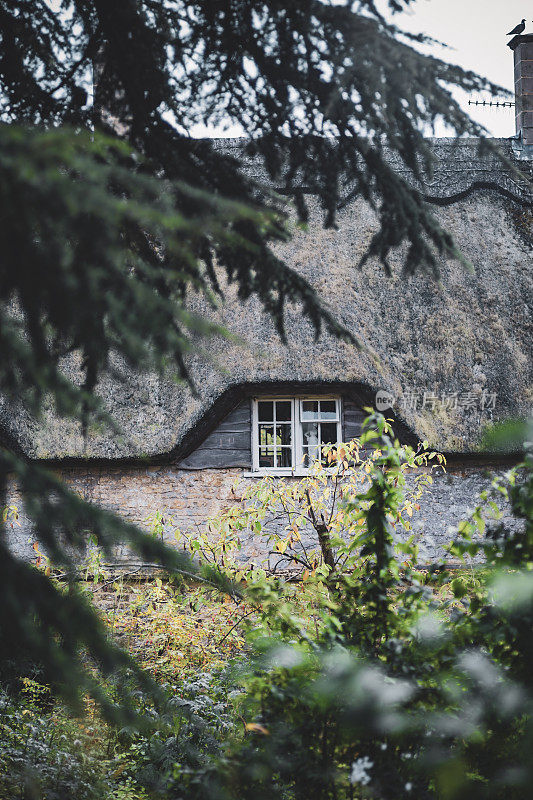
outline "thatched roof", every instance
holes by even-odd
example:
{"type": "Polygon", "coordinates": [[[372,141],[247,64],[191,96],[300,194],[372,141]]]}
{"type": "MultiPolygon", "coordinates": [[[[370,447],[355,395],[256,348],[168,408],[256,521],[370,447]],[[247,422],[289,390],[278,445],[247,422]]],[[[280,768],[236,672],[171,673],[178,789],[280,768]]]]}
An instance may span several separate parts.
{"type": "MultiPolygon", "coordinates": [[[[225,304],[215,316],[246,341],[246,346],[221,340],[210,341],[209,350],[214,365],[196,357],[191,368],[200,393],[195,399],[188,389],[151,375],[128,375],[124,386],[104,380],[99,390],[124,432],[118,436],[105,431],[90,431],[86,442],[75,424],[49,417],[38,425],[22,412],[4,404],[0,417],[7,433],[29,456],[42,459],[85,458],[111,459],[179,457],[201,419],[200,433],[208,428],[211,407],[221,408],[221,397],[236,403],[243,386],[281,381],[334,382],[357,387],[362,397],[371,399],[377,389],[384,388],[403,400],[396,412],[416,436],[447,452],[476,451],[483,428],[490,420],[528,415],[533,404],[532,374],[533,310],[533,211],[531,185],[505,168],[492,153],[478,154],[476,140],[437,140],[433,143],[438,162],[433,180],[419,188],[436,205],[436,214],[474,268],[472,275],[458,262],[441,263],[442,285],[427,277],[404,278],[401,274],[401,252],[393,256],[394,276],[388,279],[377,263],[368,262],[360,272],[356,267],[377,225],[371,210],[362,201],[348,203],[339,213],[338,230],[324,230],[319,209],[314,207],[309,232],[295,231],[293,239],[278,249],[281,255],[310,281],[340,320],[364,342],[362,351],[323,335],[316,343],[308,325],[301,322],[297,307],[287,311],[288,346],[284,346],[255,300],[242,305],[229,286],[225,304]],[[460,400],[454,408],[455,392],[460,400]]],[[[511,141],[502,139],[499,144],[512,160],[511,141]]],[[[241,144],[231,139],[222,145],[232,150],[241,144]]],[[[520,161],[519,168],[531,171],[532,165],[520,161]]],[[[192,301],[197,311],[202,301],[192,301]]]]}

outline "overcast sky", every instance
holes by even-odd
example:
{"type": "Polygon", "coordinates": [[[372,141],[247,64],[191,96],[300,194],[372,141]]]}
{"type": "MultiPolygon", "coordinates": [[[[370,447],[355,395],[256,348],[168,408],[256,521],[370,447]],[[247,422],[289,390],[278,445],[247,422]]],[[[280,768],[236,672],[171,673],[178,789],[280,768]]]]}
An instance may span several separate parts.
{"type": "MultiPolygon", "coordinates": [[[[424,32],[448,44],[448,49],[435,48],[434,53],[445,60],[475,71],[507,89],[513,90],[513,54],[506,44],[511,38],[504,35],[525,17],[527,22],[526,32],[533,33],[533,3],[529,0],[417,0],[410,11],[396,17],[396,24],[412,32],[424,32]]],[[[461,98],[471,116],[490,130],[493,136],[507,137],[515,134],[514,109],[492,109],[467,106],[468,98],[461,98]]],[[[475,96],[470,99],[489,99],[475,96]]]]}
{"type": "MultiPolygon", "coordinates": [[[[409,11],[395,17],[395,24],[411,32],[425,33],[447,44],[448,48],[432,47],[433,55],[489,78],[492,82],[513,91],[513,53],[506,45],[510,38],[505,34],[525,17],[527,21],[526,32],[533,32],[533,5],[531,0],[417,0],[409,11]]],[[[514,108],[481,108],[468,105],[468,100],[488,100],[491,96],[461,96],[457,94],[457,98],[473,118],[488,129],[492,136],[507,137],[515,135],[514,108]]],[[[242,136],[242,131],[232,125],[225,131],[196,126],[190,133],[194,136],[242,136]]],[[[437,130],[435,135],[447,135],[445,130],[437,130]]],[[[380,7],[384,9],[385,0],[381,0],[380,7]]]]}

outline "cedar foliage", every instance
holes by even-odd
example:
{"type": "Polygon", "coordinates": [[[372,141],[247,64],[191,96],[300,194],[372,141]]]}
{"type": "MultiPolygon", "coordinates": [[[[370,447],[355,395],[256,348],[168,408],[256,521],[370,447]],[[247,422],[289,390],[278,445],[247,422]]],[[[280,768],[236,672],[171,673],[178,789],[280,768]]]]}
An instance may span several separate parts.
{"type": "MultiPolygon", "coordinates": [[[[420,52],[427,37],[407,35],[381,14],[373,0],[334,4],[317,0],[192,0],[91,0],[0,0],[0,389],[8,404],[20,404],[35,418],[45,405],[85,426],[93,419],[108,421],[95,392],[99,376],[124,362],[129,369],[169,370],[187,380],[187,358],[199,336],[216,332],[211,324],[186,310],[187,294],[199,290],[214,303],[220,291],[217,269],[237,285],[240,298],[257,297],[284,337],[283,315],[286,302],[297,302],[318,335],[323,327],[338,336],[354,341],[321,304],[311,287],[273,253],[272,244],[288,237],[286,196],[292,199],[302,224],[307,221],[306,193],[319,196],[326,226],[333,226],[340,199],[360,196],[375,209],[381,224],[365,257],[377,256],[387,270],[390,249],[406,244],[405,270],[437,272],[438,253],[457,254],[451,237],[442,229],[418,193],[391,166],[392,155],[416,175],[431,168],[431,151],[422,134],[442,119],[458,134],[483,134],[454,101],[450,88],[497,92],[490,82],[420,52]],[[241,158],[233,158],[208,140],[191,138],[190,130],[199,123],[207,126],[238,125],[247,137],[241,158]],[[261,160],[278,194],[248,175],[242,164],[248,155],[261,160]],[[76,358],[80,373],[73,377],[61,368],[67,355],[76,358]],[[93,65],[96,82],[95,103],[90,100],[93,65]]],[[[150,537],[87,505],[26,459],[5,430],[0,469],[3,495],[8,471],[16,474],[24,489],[37,537],[55,565],[66,572],[69,590],[66,594],[10,552],[5,529],[0,537],[1,653],[10,653],[15,643],[43,664],[44,680],[59,685],[72,701],[84,689],[103,696],[83,663],[87,653],[106,675],[125,663],[75,590],[75,559],[89,528],[107,554],[118,541],[128,541],[141,555],[173,569],[190,567],[150,537]]],[[[388,0],[389,11],[400,12],[412,0],[388,0]]]]}

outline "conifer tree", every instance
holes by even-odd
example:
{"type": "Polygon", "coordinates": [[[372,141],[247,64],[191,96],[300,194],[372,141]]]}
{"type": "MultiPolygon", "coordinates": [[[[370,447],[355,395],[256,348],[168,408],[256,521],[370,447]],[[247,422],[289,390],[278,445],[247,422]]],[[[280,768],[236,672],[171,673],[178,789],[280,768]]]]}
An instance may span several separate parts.
{"type": "MultiPolygon", "coordinates": [[[[303,223],[307,220],[306,194],[319,197],[326,226],[333,226],[341,197],[361,197],[375,209],[380,225],[365,257],[377,256],[387,271],[390,249],[406,244],[405,271],[425,270],[437,275],[438,254],[457,255],[452,238],[442,229],[418,191],[390,166],[394,156],[417,177],[432,167],[432,153],[424,134],[441,121],[458,135],[482,136],[483,132],[458,106],[451,89],[498,92],[488,81],[422,52],[429,39],[404,33],[394,22],[412,0],[389,0],[386,18],[372,0],[336,3],[319,0],[37,0],[0,0],[0,391],[7,404],[18,403],[36,418],[46,405],[84,425],[96,418],[110,423],[98,400],[97,381],[117,356],[134,370],[171,370],[187,380],[187,357],[198,334],[209,335],[216,328],[187,311],[186,298],[193,289],[213,299],[220,291],[217,275],[226,274],[243,300],[255,294],[283,337],[283,308],[288,301],[298,303],[318,334],[323,327],[346,340],[354,338],[331,317],[307,282],[275,255],[271,245],[288,237],[287,198],[303,223]],[[236,158],[189,133],[199,125],[215,130],[229,124],[244,135],[242,157],[236,158]],[[277,193],[248,175],[242,164],[250,156],[262,162],[277,193]],[[61,366],[72,353],[79,361],[79,381],[68,376],[61,366]],[[90,98],[94,75],[97,94],[90,98]]],[[[77,553],[89,529],[107,554],[117,541],[126,541],[143,556],[173,569],[185,568],[179,556],[136,528],[83,502],[49,473],[27,460],[5,430],[0,458],[0,486],[5,497],[7,473],[17,476],[41,547],[67,576],[70,592],[58,591],[46,576],[20,560],[10,551],[4,529],[0,536],[0,650],[3,659],[16,645],[43,664],[44,675],[73,699],[83,690],[91,691],[111,714],[111,704],[85,666],[87,654],[104,675],[131,662],[107,640],[104,630],[74,588],[77,553]]]]}

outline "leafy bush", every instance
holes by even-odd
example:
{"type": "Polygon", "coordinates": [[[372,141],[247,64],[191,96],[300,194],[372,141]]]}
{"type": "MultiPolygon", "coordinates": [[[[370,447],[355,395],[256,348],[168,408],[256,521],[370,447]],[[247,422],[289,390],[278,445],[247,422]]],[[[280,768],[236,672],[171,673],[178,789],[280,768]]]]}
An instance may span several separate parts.
{"type": "Polygon", "coordinates": [[[155,711],[151,710],[156,728],[144,733],[135,728],[124,728],[119,732],[117,744],[119,749],[117,773],[129,776],[149,791],[150,796],[190,798],[213,797],[218,783],[218,767],[223,758],[226,742],[235,737],[235,729],[240,723],[233,713],[232,705],[228,697],[230,689],[223,675],[218,677],[209,673],[200,673],[176,686],[165,685],[166,703],[155,711]]]}
{"type": "Polygon", "coordinates": [[[17,696],[2,690],[0,694],[0,797],[6,800],[64,800],[69,797],[78,800],[93,800],[107,793],[107,786],[103,778],[102,764],[91,755],[91,741],[95,730],[69,718],[57,708],[50,714],[51,697],[49,688],[29,679],[24,679],[21,693],[17,696]]]}
{"type": "MultiPolygon", "coordinates": [[[[327,634],[330,640],[356,638],[359,646],[375,649],[372,641],[386,634],[388,614],[392,613],[397,627],[397,599],[388,593],[395,587],[407,589],[403,601],[414,608],[421,597],[428,598],[424,574],[417,569],[418,554],[417,536],[412,527],[412,520],[428,485],[432,483],[432,470],[446,468],[442,454],[428,452],[424,442],[417,451],[392,441],[390,424],[380,415],[370,415],[362,439],[323,449],[323,457],[315,462],[310,473],[300,480],[266,477],[251,485],[242,498],[242,503],[210,520],[204,533],[191,535],[176,529],[175,537],[194,557],[217,567],[247,585],[246,598],[265,620],[271,610],[269,621],[272,630],[293,627],[296,632],[311,631],[320,638],[327,634]],[[256,549],[267,554],[259,563],[241,563],[247,544],[259,538],[256,549]],[[303,617],[297,620],[296,611],[302,609],[303,617]]],[[[248,617],[249,607],[242,611],[248,617]]]]}

